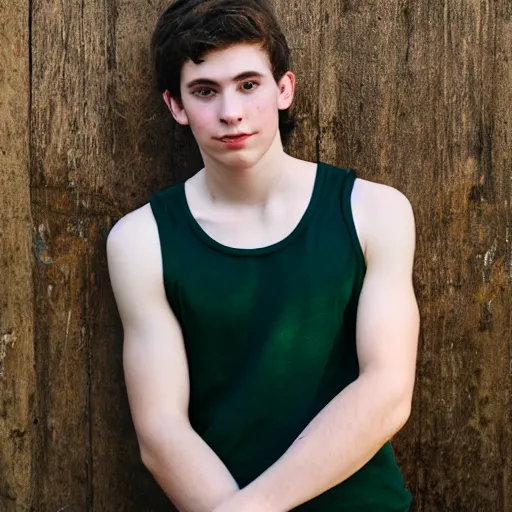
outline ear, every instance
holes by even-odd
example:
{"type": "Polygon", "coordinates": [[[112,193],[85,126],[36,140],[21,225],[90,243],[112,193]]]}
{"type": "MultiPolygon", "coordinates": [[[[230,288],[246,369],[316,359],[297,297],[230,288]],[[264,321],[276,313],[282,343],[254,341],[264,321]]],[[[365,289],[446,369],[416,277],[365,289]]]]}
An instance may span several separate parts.
{"type": "Polygon", "coordinates": [[[278,110],[287,110],[292,104],[294,98],[295,90],[295,81],[296,83],[295,75],[291,71],[287,71],[281,78],[278,83],[279,92],[278,101],[278,110]]]}
{"type": "Polygon", "coordinates": [[[168,107],[177,123],[181,125],[189,125],[188,117],[183,107],[181,100],[177,98],[172,96],[169,90],[166,90],[163,94],[163,98],[167,106],[168,107]]]}

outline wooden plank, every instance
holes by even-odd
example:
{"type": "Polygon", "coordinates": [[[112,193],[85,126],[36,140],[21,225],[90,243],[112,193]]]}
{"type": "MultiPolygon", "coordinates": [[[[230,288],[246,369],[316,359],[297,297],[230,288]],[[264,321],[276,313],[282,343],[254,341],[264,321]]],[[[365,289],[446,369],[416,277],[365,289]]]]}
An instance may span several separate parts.
{"type": "Polygon", "coordinates": [[[452,2],[436,14],[444,35],[429,53],[425,44],[424,57],[430,55],[429,78],[431,118],[428,130],[435,149],[430,159],[431,165],[430,178],[420,187],[410,184],[421,221],[430,230],[424,229],[419,240],[423,257],[417,275],[424,294],[424,333],[422,377],[420,384],[422,421],[421,426],[420,458],[422,486],[420,496],[424,510],[506,510],[505,501],[511,493],[503,478],[505,468],[503,454],[510,450],[506,440],[510,431],[509,397],[512,392],[509,378],[510,302],[511,286],[505,259],[510,250],[506,241],[506,227],[510,222],[510,170],[493,157],[493,145],[501,143],[494,130],[496,120],[511,120],[510,108],[501,111],[494,92],[503,78],[496,74],[495,59],[497,29],[501,22],[498,10],[505,4],[452,2]]]}
{"type": "MultiPolygon", "coordinates": [[[[494,401],[495,392],[500,397],[491,422],[496,424],[497,428],[494,438],[498,440],[495,448],[502,460],[496,476],[497,491],[503,511],[512,510],[512,299],[510,294],[512,283],[512,179],[510,152],[512,145],[512,60],[512,2],[503,1],[493,6],[495,13],[495,43],[492,53],[488,58],[492,65],[491,78],[492,90],[485,107],[490,109],[492,131],[490,135],[491,149],[489,153],[494,173],[502,178],[495,186],[501,189],[501,196],[496,204],[498,208],[504,208],[504,213],[500,220],[505,224],[494,227],[498,232],[500,253],[494,253],[494,258],[492,262],[484,257],[484,263],[490,270],[489,281],[500,282],[498,293],[488,299],[495,303],[490,316],[497,316],[498,320],[491,323],[491,328],[497,326],[498,330],[491,329],[490,346],[499,341],[496,349],[497,365],[487,368],[486,377],[491,377],[491,388],[486,400],[494,401]],[[494,371],[501,372],[493,376],[494,371]],[[496,268],[499,273],[496,277],[496,268]]],[[[485,429],[491,429],[491,425],[487,424],[485,429]]],[[[496,215],[490,220],[495,221],[496,215]]]]}
{"type": "Polygon", "coordinates": [[[90,271],[86,259],[90,221],[88,214],[88,195],[82,184],[83,177],[88,172],[83,159],[87,142],[84,131],[84,119],[87,107],[84,92],[84,80],[87,70],[84,65],[84,39],[80,1],[67,2],[35,0],[32,4],[32,110],[31,115],[32,137],[31,141],[32,163],[31,171],[32,205],[37,263],[34,274],[36,303],[36,352],[40,415],[39,421],[40,439],[38,446],[38,511],[85,510],[90,506],[91,486],[89,355],[90,328],[87,322],[87,303],[83,298],[90,271]]]}
{"type": "Polygon", "coordinates": [[[418,229],[418,249],[415,279],[423,320],[419,370],[412,418],[394,444],[407,480],[419,503],[419,510],[506,510],[510,503],[510,338],[510,170],[505,163],[510,142],[510,5],[505,2],[388,3],[326,1],[324,11],[329,17],[322,42],[324,74],[320,94],[323,100],[321,154],[339,163],[358,168],[362,177],[394,185],[406,193],[415,207],[418,229]]]}
{"type": "Polygon", "coordinates": [[[0,441],[0,510],[7,512],[27,512],[33,504],[33,487],[35,480],[33,461],[33,446],[37,428],[33,340],[34,332],[30,204],[28,171],[29,167],[29,138],[27,129],[29,112],[29,22],[28,1],[12,1],[9,7],[4,3],[0,3],[0,186],[1,193],[0,210],[0,441]]]}
{"type": "Polygon", "coordinates": [[[295,157],[313,161],[318,160],[318,136],[319,100],[318,93],[321,74],[320,59],[321,29],[322,25],[320,3],[314,2],[306,4],[301,0],[294,0],[290,2],[278,1],[274,2],[277,17],[282,26],[290,47],[292,60],[292,70],[296,76],[296,95],[291,111],[297,121],[297,127],[286,148],[295,157]]]}

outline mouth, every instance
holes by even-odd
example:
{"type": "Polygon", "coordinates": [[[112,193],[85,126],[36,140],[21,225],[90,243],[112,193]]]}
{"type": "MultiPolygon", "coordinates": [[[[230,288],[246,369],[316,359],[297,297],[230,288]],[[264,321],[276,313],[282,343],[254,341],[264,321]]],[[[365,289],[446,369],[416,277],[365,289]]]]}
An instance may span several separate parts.
{"type": "Polygon", "coordinates": [[[241,134],[239,134],[227,135],[219,139],[221,142],[230,143],[242,142],[246,140],[254,134],[239,133],[241,134]]]}

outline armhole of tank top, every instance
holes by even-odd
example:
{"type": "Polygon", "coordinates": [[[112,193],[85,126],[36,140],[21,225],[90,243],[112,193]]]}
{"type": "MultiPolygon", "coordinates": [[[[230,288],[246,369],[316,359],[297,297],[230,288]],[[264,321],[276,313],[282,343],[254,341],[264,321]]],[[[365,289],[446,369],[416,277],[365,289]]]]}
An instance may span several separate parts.
{"type": "Polygon", "coordinates": [[[352,244],[357,260],[364,274],[366,270],[366,262],[364,256],[364,254],[354,222],[351,201],[352,192],[355,180],[357,177],[356,172],[352,169],[347,169],[346,174],[343,180],[341,190],[341,207],[344,219],[352,244]]]}

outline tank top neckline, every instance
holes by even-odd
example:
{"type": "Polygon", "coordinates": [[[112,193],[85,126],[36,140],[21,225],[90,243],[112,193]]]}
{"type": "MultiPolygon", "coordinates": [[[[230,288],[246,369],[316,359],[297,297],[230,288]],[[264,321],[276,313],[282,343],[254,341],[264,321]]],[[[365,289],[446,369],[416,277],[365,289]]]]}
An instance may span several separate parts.
{"type": "Polygon", "coordinates": [[[233,255],[248,256],[266,255],[279,250],[292,243],[302,231],[306,228],[320,201],[322,186],[324,182],[325,166],[319,161],[317,165],[313,188],[309,202],[303,214],[298,223],[289,234],[282,239],[270,245],[254,248],[238,248],[225,245],[219,242],[206,233],[191,212],[186,196],[185,187],[185,183],[179,183],[179,198],[184,210],[189,225],[194,233],[204,242],[218,251],[233,255]]]}

